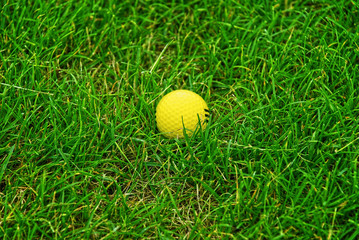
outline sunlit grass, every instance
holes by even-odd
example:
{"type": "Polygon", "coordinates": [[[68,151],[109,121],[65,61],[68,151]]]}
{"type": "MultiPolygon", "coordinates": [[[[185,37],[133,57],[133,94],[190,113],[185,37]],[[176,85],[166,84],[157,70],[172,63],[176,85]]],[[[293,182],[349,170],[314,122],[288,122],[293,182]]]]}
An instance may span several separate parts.
{"type": "Polygon", "coordinates": [[[0,12],[0,195],[0,236],[5,239],[126,239],[130,238],[231,239],[355,239],[359,236],[358,152],[359,141],[358,106],[359,15],[358,4],[353,1],[157,1],[34,1],[3,2],[0,12]],[[190,89],[205,98],[211,111],[209,126],[197,135],[183,140],[163,138],[156,128],[155,108],[162,96],[175,89],[190,89]]]}

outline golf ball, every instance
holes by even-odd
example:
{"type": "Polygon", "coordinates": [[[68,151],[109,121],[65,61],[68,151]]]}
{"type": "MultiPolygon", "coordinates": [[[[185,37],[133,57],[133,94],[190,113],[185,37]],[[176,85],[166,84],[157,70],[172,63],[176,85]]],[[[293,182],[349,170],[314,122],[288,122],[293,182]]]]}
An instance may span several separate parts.
{"type": "Polygon", "coordinates": [[[199,126],[204,130],[207,124],[209,116],[209,110],[207,105],[203,98],[197,94],[191,91],[187,90],[176,90],[165,95],[160,101],[157,106],[156,111],[156,118],[157,126],[160,132],[164,134],[165,137],[172,138],[184,138],[184,129],[188,136],[192,136],[193,133],[198,129],[200,129],[199,126]]]}

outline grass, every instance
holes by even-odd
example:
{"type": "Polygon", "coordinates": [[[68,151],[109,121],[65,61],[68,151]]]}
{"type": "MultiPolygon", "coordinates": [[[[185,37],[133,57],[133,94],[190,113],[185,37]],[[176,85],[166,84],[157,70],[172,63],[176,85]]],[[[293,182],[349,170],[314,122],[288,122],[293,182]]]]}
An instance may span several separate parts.
{"type": "Polygon", "coordinates": [[[213,1],[209,0],[175,1],[61,1],[21,0],[4,2],[0,11],[0,189],[0,236],[4,239],[173,239],[357,239],[359,234],[359,193],[358,182],[359,138],[358,81],[359,39],[359,4],[355,1],[213,1]],[[184,140],[164,139],[156,129],[155,106],[165,93],[181,88],[195,91],[206,100],[211,110],[210,124],[205,131],[184,140]]]}

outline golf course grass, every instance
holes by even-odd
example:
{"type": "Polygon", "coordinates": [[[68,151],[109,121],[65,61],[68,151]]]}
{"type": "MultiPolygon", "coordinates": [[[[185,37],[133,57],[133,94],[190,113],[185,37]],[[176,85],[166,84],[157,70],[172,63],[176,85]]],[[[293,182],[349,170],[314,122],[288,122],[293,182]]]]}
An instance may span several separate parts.
{"type": "Polygon", "coordinates": [[[0,239],[334,239],[359,239],[359,3],[355,0],[240,0],[117,0],[46,0],[4,0],[0,8],[0,239]],[[207,128],[193,136],[182,139],[167,139],[156,129],[155,108],[163,95],[178,89],[187,89],[199,94],[208,104],[210,116],[207,128]]]}

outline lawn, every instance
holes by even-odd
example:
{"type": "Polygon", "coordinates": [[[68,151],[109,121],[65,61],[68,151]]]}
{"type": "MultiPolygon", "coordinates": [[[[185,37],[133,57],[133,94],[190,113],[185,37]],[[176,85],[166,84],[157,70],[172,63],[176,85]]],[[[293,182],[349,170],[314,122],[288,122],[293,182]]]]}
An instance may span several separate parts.
{"type": "Polygon", "coordinates": [[[359,239],[359,3],[355,0],[305,0],[301,1],[281,0],[171,0],[117,0],[67,0],[6,0],[1,2],[0,17],[0,239],[359,239]],[[156,105],[165,94],[178,89],[188,89],[202,96],[208,104],[211,113],[208,127],[194,136],[184,139],[166,139],[157,130],[155,117],[156,105]]]}

